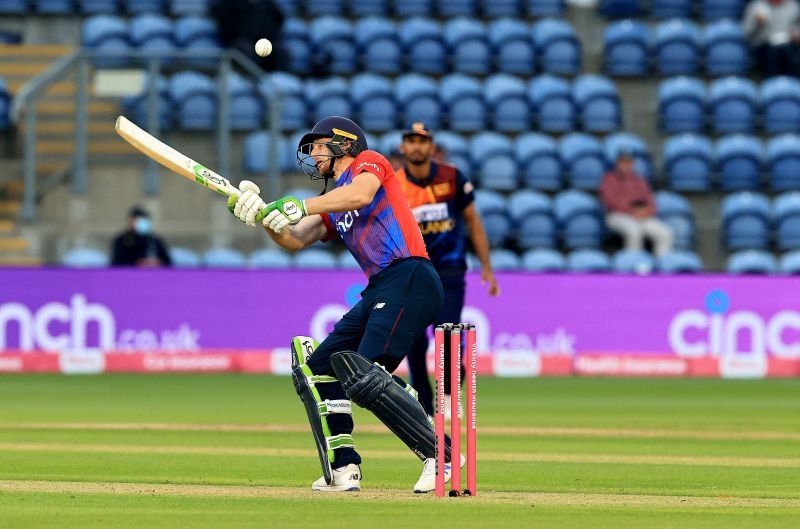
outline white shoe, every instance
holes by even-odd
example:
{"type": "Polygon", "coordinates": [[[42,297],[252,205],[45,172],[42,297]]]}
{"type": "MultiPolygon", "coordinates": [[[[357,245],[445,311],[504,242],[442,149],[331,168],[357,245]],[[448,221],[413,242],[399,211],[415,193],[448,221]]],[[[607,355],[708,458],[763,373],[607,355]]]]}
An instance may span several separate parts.
{"type": "Polygon", "coordinates": [[[326,483],[324,476],[315,481],[312,485],[312,490],[323,492],[353,492],[361,490],[360,481],[362,476],[359,465],[354,464],[350,464],[339,469],[333,469],[333,481],[330,485],[326,483]]]}
{"type": "MultiPolygon", "coordinates": [[[[436,458],[427,458],[424,463],[422,474],[414,486],[414,493],[427,493],[435,490],[436,472],[436,458]]],[[[449,483],[451,476],[451,463],[445,463],[445,483],[449,483]]],[[[461,468],[465,465],[466,459],[462,454],[460,458],[461,468]]]]}
{"type": "MultiPolygon", "coordinates": [[[[450,421],[452,416],[451,411],[451,395],[445,393],[444,400],[444,413],[446,421],[450,421]]],[[[463,409],[460,401],[459,403],[459,408],[458,417],[463,419],[463,409]]]]}

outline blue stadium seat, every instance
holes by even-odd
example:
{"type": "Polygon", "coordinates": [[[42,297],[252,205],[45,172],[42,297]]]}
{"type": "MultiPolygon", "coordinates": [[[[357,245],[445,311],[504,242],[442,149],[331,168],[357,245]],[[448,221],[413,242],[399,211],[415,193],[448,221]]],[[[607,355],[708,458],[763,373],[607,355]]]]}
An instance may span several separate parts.
{"type": "Polygon", "coordinates": [[[471,170],[470,143],[460,134],[444,130],[435,132],[434,140],[437,145],[445,151],[447,162],[454,165],[466,174],[470,174],[471,170]]]}
{"type": "MultiPolygon", "coordinates": [[[[140,126],[147,128],[147,106],[148,100],[147,87],[149,79],[145,74],[143,85],[143,92],[137,95],[123,97],[121,102],[125,115],[140,126]]],[[[173,123],[173,108],[174,104],[170,97],[168,83],[164,77],[158,77],[156,81],[156,86],[158,94],[158,105],[159,127],[163,129],[168,129],[172,127],[173,123]]]]}
{"type": "Polygon", "coordinates": [[[184,48],[189,48],[193,50],[200,49],[219,49],[220,45],[218,32],[216,24],[212,19],[206,17],[196,16],[185,16],[176,20],[174,26],[174,38],[179,47],[184,48]]]}
{"type": "Polygon", "coordinates": [[[723,239],[726,247],[731,250],[750,249],[766,249],[770,241],[771,207],[769,199],[765,195],[749,192],[739,192],[727,196],[722,200],[723,239]]]}
{"type": "Polygon", "coordinates": [[[642,138],[637,135],[626,132],[620,132],[609,135],[605,138],[604,147],[604,152],[607,164],[610,168],[616,161],[620,151],[623,150],[633,153],[635,170],[649,181],[652,181],[653,175],[653,171],[652,158],[649,152],[646,144],[642,138]]]}
{"type": "MultiPolygon", "coordinates": [[[[48,14],[59,14],[70,15],[76,12],[73,0],[35,0],[33,3],[33,7],[37,13],[48,14]]],[[[4,12],[3,9],[7,3],[12,9],[19,5],[16,0],[10,0],[7,2],[3,2],[4,6],[0,8],[0,12],[4,12]]],[[[152,0],[150,1],[160,2],[160,0],[152,0]]]]}
{"type": "Polygon", "coordinates": [[[766,151],[767,163],[769,170],[769,178],[770,188],[774,191],[800,190],[800,136],[789,134],[785,134],[772,138],[767,142],[766,151]]]}
{"type": "Polygon", "coordinates": [[[515,74],[529,75],[534,70],[536,57],[530,33],[529,26],[520,20],[503,18],[491,22],[488,26],[487,37],[492,49],[498,71],[515,74]]]}
{"type": "Polygon", "coordinates": [[[697,273],[703,271],[703,263],[699,256],[694,252],[683,250],[677,250],[666,254],[658,259],[657,266],[659,272],[672,274],[681,273],[697,273]]]}
{"type": "Polygon", "coordinates": [[[623,20],[608,25],[604,33],[603,59],[604,71],[608,74],[614,76],[640,76],[647,75],[649,68],[649,44],[650,38],[649,31],[646,25],[640,22],[629,20],[623,20]]]}
{"type": "Polygon", "coordinates": [[[562,16],[566,8],[565,0],[521,0],[526,6],[526,13],[532,17],[556,17],[558,18],[562,16]]]}
{"type": "Polygon", "coordinates": [[[790,77],[774,77],[764,81],[761,87],[760,98],[764,116],[764,126],[767,133],[772,134],[784,132],[800,132],[800,81],[790,77]]]}
{"type": "Polygon", "coordinates": [[[569,83],[564,79],[547,74],[534,77],[528,84],[528,97],[532,107],[536,114],[539,129],[545,132],[568,132],[574,130],[576,119],[576,112],[569,83]]]}
{"type": "Polygon", "coordinates": [[[293,258],[293,266],[300,269],[333,269],[338,267],[337,257],[331,252],[316,248],[308,248],[295,254],[293,258]]]}
{"type": "Polygon", "coordinates": [[[0,130],[7,130],[11,128],[10,115],[11,97],[6,87],[4,79],[0,76],[0,130]]]}
{"type": "Polygon", "coordinates": [[[78,0],[78,7],[81,13],[88,15],[111,14],[119,12],[120,5],[118,0],[78,0]]]}
{"type": "Polygon", "coordinates": [[[642,250],[630,250],[624,249],[616,252],[612,257],[612,268],[614,272],[622,273],[649,274],[655,269],[656,265],[655,260],[651,254],[642,250]]]}
{"type": "Polygon", "coordinates": [[[389,16],[391,10],[389,5],[395,3],[388,0],[350,0],[350,4],[349,8],[352,15],[360,17],[373,16],[389,16]]]}
{"type": "Polygon", "coordinates": [[[561,253],[552,249],[532,249],[524,253],[522,257],[522,268],[527,271],[534,272],[556,272],[563,271],[566,267],[565,259],[561,253]]]}
{"type": "Polygon", "coordinates": [[[94,248],[83,247],[85,248],[76,248],[66,251],[62,258],[62,265],[67,267],[78,268],[94,268],[107,267],[109,264],[109,259],[106,253],[94,248]]]}
{"type": "Polygon", "coordinates": [[[713,21],[723,19],[730,19],[739,20],[745,4],[745,0],[703,0],[701,10],[703,19],[707,21],[713,21]]]}
{"type": "Polygon", "coordinates": [[[513,143],[507,136],[493,132],[481,132],[472,137],[470,144],[470,153],[472,157],[472,166],[475,170],[474,175],[479,182],[481,187],[501,191],[512,191],[518,188],[518,168],[513,152],[513,143]]]}
{"type": "Polygon", "coordinates": [[[707,25],[704,29],[704,40],[706,72],[711,75],[746,75],[750,62],[750,54],[743,30],[739,22],[725,19],[707,25]]]}
{"type": "Polygon", "coordinates": [[[165,12],[166,4],[165,0],[124,0],[123,3],[125,12],[132,14],[155,13],[161,13],[165,12]]]}
{"type": "Polygon", "coordinates": [[[228,78],[228,89],[230,100],[230,123],[233,130],[242,131],[247,131],[254,130],[260,127],[264,124],[265,106],[262,98],[252,81],[248,80],[238,73],[234,72],[228,78]]]}
{"type": "Polygon", "coordinates": [[[674,136],[665,141],[663,150],[664,164],[664,174],[672,189],[679,191],[697,192],[711,190],[711,175],[714,164],[714,156],[711,142],[706,137],[687,133],[678,136],[674,136]]]}
{"type": "Polygon", "coordinates": [[[621,124],[621,103],[614,83],[609,79],[603,76],[590,74],[585,74],[576,78],[572,87],[573,100],[577,106],[583,131],[599,133],[607,133],[618,129],[621,124]]]}
{"type": "MultiPolygon", "coordinates": [[[[269,132],[263,131],[258,131],[250,134],[245,138],[243,145],[243,165],[246,172],[252,174],[264,174],[268,172],[270,167],[269,159],[270,153],[270,145],[273,140],[269,132]]],[[[287,155],[289,147],[285,138],[280,136],[275,140],[278,144],[279,160],[279,166],[282,171],[288,171],[294,168],[295,164],[295,158],[287,159],[287,155]]]]}
{"type": "Polygon", "coordinates": [[[582,133],[571,133],[561,138],[560,145],[560,155],[567,173],[569,184],[574,188],[592,191],[596,191],[607,168],[606,160],[599,140],[593,136],[582,133]]]}
{"type": "Polygon", "coordinates": [[[699,69],[702,42],[700,30],[695,23],[680,19],[672,19],[663,22],[656,26],[654,33],[655,41],[654,49],[658,74],[666,75],[695,74],[699,69]]]}
{"type": "Polygon", "coordinates": [[[642,14],[641,12],[638,0],[600,0],[598,6],[600,13],[609,18],[621,18],[636,17],[642,14]]]}
{"type": "Polygon", "coordinates": [[[16,15],[19,14],[27,14],[29,11],[28,0],[7,0],[0,3],[0,14],[16,15]]]}
{"type": "Polygon", "coordinates": [[[372,72],[388,74],[399,74],[403,69],[403,54],[396,24],[389,19],[374,17],[358,20],[354,28],[354,36],[362,66],[372,72]]]}
{"type": "Polygon", "coordinates": [[[350,82],[350,95],[356,109],[356,120],[364,129],[377,132],[383,132],[394,129],[397,123],[397,110],[394,98],[394,91],[392,81],[380,75],[366,73],[354,76],[350,82]]]}
{"type": "Polygon", "coordinates": [[[580,71],[582,63],[581,46],[573,28],[569,23],[563,20],[551,19],[544,19],[532,25],[532,33],[535,47],[538,53],[540,66],[543,71],[549,73],[567,75],[575,75],[580,71]]]}
{"type": "Polygon", "coordinates": [[[346,79],[342,77],[329,77],[324,79],[305,81],[305,98],[311,108],[312,117],[312,121],[316,122],[328,116],[345,116],[352,115],[353,109],[353,103],[350,97],[349,89],[349,85],[346,79]]]}
{"type": "Polygon", "coordinates": [[[397,17],[404,18],[419,16],[429,16],[434,10],[433,0],[406,0],[399,2],[397,1],[393,2],[394,13],[397,17]]]}
{"type": "Polygon", "coordinates": [[[210,0],[170,0],[171,4],[170,12],[174,15],[205,15],[208,11],[209,4],[210,0]]]}
{"type": "Polygon", "coordinates": [[[107,53],[109,56],[94,60],[94,64],[100,67],[107,67],[120,66],[128,63],[126,59],[118,57],[119,54],[128,52],[130,48],[127,23],[121,18],[109,15],[98,15],[86,19],[83,23],[81,31],[82,35],[81,42],[84,47],[92,48],[96,51],[107,53]]]}
{"type": "Polygon", "coordinates": [[[276,248],[261,248],[250,253],[247,259],[247,263],[249,267],[256,268],[283,269],[287,269],[291,267],[291,256],[286,252],[276,248]]]}
{"type": "Polygon", "coordinates": [[[604,272],[611,270],[611,261],[606,253],[596,249],[586,248],[573,251],[567,256],[567,269],[573,272],[585,273],[604,272]]]}
{"type": "Polygon", "coordinates": [[[800,274],[800,250],[796,250],[787,253],[782,256],[779,261],[779,271],[784,274],[795,275],[800,274]]]}
{"type": "Polygon", "coordinates": [[[492,64],[492,58],[485,25],[478,20],[465,18],[457,18],[445,23],[443,30],[444,40],[446,42],[453,71],[476,75],[484,75],[490,72],[492,64]]]}
{"type": "Polygon", "coordinates": [[[442,104],[447,110],[450,129],[460,132],[473,132],[485,129],[488,117],[483,98],[483,87],[477,79],[461,74],[451,74],[441,79],[439,92],[442,104]]]}
{"type": "Polygon", "coordinates": [[[381,136],[377,145],[369,144],[370,148],[377,151],[386,157],[399,155],[399,147],[402,140],[402,135],[400,130],[394,130],[385,133],[381,136]]]}
{"type": "Polygon", "coordinates": [[[297,77],[291,74],[283,72],[274,72],[259,81],[258,90],[267,101],[270,95],[277,92],[280,96],[280,116],[281,128],[285,131],[302,129],[308,125],[309,117],[309,111],[304,92],[304,83],[297,77]]]}
{"type": "Polygon", "coordinates": [[[441,25],[435,21],[420,17],[415,17],[403,21],[398,28],[399,34],[406,56],[409,67],[412,71],[431,74],[443,74],[447,69],[447,57],[445,45],[443,38],[441,25]]]}
{"type": "Polygon", "coordinates": [[[342,15],[345,10],[345,0],[303,0],[302,2],[305,13],[311,18],[332,15],[342,15]]]}
{"type": "Polygon", "coordinates": [[[705,85],[698,79],[683,77],[678,77],[662,81],[658,87],[659,124],[662,130],[667,133],[686,132],[698,132],[704,127],[705,121],[706,104],[708,96],[705,85]]]}
{"type": "Polygon", "coordinates": [[[556,191],[562,188],[562,177],[563,169],[559,151],[559,146],[553,138],[539,133],[525,133],[516,138],[514,150],[517,163],[521,170],[521,175],[528,188],[546,191],[556,191]]]}
{"type": "Polygon", "coordinates": [[[341,269],[350,270],[360,270],[360,266],[353,256],[349,251],[344,251],[338,256],[337,261],[337,267],[341,269]]]}
{"type": "Polygon", "coordinates": [[[726,191],[751,190],[757,190],[762,188],[761,174],[764,158],[764,148],[761,140],[753,136],[737,134],[723,137],[717,142],[716,155],[722,189],[726,191]]]}
{"type": "Polygon", "coordinates": [[[175,115],[178,126],[185,130],[212,130],[217,122],[217,85],[207,76],[197,72],[182,72],[172,76],[169,82],[169,95],[175,106],[175,115]]]}
{"type": "Polygon", "coordinates": [[[800,249],[800,192],[795,191],[786,193],[779,195],[774,199],[773,206],[773,214],[776,230],[777,248],[782,251],[800,249]]]}
{"type": "Polygon", "coordinates": [[[664,191],[655,192],[656,211],[659,218],[663,221],[671,228],[674,238],[674,246],[679,249],[686,250],[694,247],[696,227],[694,216],[689,201],[683,196],[673,193],[664,191]]]}
{"type": "Polygon", "coordinates": [[[502,132],[522,132],[531,129],[531,109],[527,98],[526,85],[520,78],[504,74],[497,74],[487,78],[484,84],[484,96],[490,111],[492,129],[502,132]]]}
{"type": "Polygon", "coordinates": [[[319,195],[319,190],[312,189],[307,187],[293,187],[286,191],[286,195],[294,196],[299,199],[303,200],[314,197],[319,195]]]}
{"type": "Polygon", "coordinates": [[[517,244],[521,249],[542,248],[553,248],[556,244],[556,226],[553,214],[552,200],[548,196],[538,192],[526,190],[513,193],[508,202],[508,209],[517,231],[517,244]]]}
{"type": "Polygon", "coordinates": [[[478,0],[439,0],[435,3],[437,7],[438,13],[442,18],[459,17],[474,17],[477,15],[478,7],[478,0]]]}
{"type": "Polygon", "coordinates": [[[601,217],[601,206],[599,201],[593,196],[583,191],[573,189],[557,193],[553,202],[554,213],[560,230],[562,240],[565,247],[570,250],[581,248],[597,248],[601,246],[605,230],[601,217]]]}
{"type": "Polygon", "coordinates": [[[519,0],[480,0],[482,14],[487,17],[520,17],[522,14],[522,7],[519,0]]]}
{"type": "Polygon", "coordinates": [[[690,18],[692,7],[692,0],[652,0],[651,5],[651,15],[655,18],[659,19],[684,18],[690,18]]]}
{"type": "Polygon", "coordinates": [[[403,114],[403,123],[421,120],[434,129],[440,129],[442,122],[442,106],[439,100],[439,87],[436,81],[426,76],[418,74],[405,74],[396,78],[394,85],[394,95],[399,109],[403,114]]]}
{"type": "Polygon", "coordinates": [[[738,274],[772,274],[776,273],[778,269],[776,260],[773,254],[765,251],[757,250],[744,250],[730,255],[727,261],[726,269],[729,273],[738,274]]]}
{"type": "Polygon", "coordinates": [[[309,35],[315,49],[322,50],[326,53],[325,62],[331,74],[351,74],[358,70],[358,60],[353,39],[354,28],[350,21],[344,18],[336,16],[326,16],[312,20],[309,26],[309,35]]]}
{"type": "Polygon", "coordinates": [[[190,249],[182,247],[173,247],[175,246],[169,248],[169,254],[172,262],[172,266],[178,268],[194,268],[202,266],[202,259],[198,253],[190,249]]]}
{"type": "Polygon", "coordinates": [[[749,132],[754,130],[758,105],[758,98],[756,85],[751,81],[745,78],[733,77],[725,77],[712,82],[709,88],[709,97],[712,125],[717,133],[749,132]]]}
{"type": "Polygon", "coordinates": [[[203,253],[202,259],[205,266],[212,268],[242,268],[248,263],[243,253],[232,248],[222,247],[210,249],[203,253]]]}
{"type": "MultiPolygon", "coordinates": [[[[174,39],[174,28],[171,20],[161,15],[149,14],[144,14],[131,19],[129,25],[129,34],[132,45],[142,51],[155,55],[170,55],[175,51],[176,47],[174,39]]],[[[168,58],[164,62],[170,62],[168,58]]]]}
{"type": "Polygon", "coordinates": [[[495,249],[490,252],[490,260],[493,269],[497,271],[515,271],[521,269],[522,265],[519,256],[510,250],[502,249],[495,249]]]}
{"type": "Polygon", "coordinates": [[[309,73],[312,69],[313,60],[312,59],[311,42],[308,32],[308,24],[303,20],[296,18],[288,18],[285,21],[281,30],[281,43],[287,55],[288,68],[292,73],[301,74],[309,73]]]}
{"type": "Polygon", "coordinates": [[[491,247],[502,247],[510,237],[512,230],[511,221],[508,213],[506,201],[504,197],[498,193],[483,189],[475,190],[475,205],[481,216],[487,235],[491,247]]]}

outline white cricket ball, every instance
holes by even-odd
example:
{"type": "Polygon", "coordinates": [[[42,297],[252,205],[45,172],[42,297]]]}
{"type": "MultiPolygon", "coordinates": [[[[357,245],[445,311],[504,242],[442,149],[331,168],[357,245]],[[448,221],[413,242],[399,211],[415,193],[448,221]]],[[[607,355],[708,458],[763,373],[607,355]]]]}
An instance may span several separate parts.
{"type": "Polygon", "coordinates": [[[265,38],[262,38],[257,41],[255,46],[255,50],[258,55],[262,57],[265,57],[271,54],[273,47],[271,41],[265,38]]]}

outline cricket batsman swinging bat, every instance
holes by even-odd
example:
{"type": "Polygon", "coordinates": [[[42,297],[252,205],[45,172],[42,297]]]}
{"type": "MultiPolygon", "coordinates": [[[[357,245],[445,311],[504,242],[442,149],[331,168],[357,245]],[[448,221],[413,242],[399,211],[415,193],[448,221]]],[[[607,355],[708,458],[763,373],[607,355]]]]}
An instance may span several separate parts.
{"type": "Polygon", "coordinates": [[[200,184],[226,197],[233,195],[238,197],[240,193],[239,189],[231,184],[229,180],[217,174],[162,142],[145,131],[123,116],[118,116],[115,126],[116,132],[129,143],[145,155],[174,172],[200,184]]]}

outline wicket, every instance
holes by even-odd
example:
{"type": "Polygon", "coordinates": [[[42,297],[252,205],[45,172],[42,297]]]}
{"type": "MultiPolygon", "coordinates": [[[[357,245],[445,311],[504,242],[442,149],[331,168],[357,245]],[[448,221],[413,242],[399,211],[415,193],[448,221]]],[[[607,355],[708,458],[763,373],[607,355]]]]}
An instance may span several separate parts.
{"type": "Polygon", "coordinates": [[[436,405],[434,423],[436,438],[436,472],[435,495],[442,498],[445,494],[445,377],[444,373],[446,340],[449,336],[450,356],[451,419],[450,423],[451,453],[451,465],[450,496],[475,496],[477,491],[476,460],[477,424],[476,419],[477,393],[477,359],[476,326],[466,323],[446,324],[435,327],[435,357],[436,405]],[[466,334],[466,358],[465,362],[466,392],[465,414],[467,435],[466,442],[466,452],[467,487],[461,492],[461,419],[459,412],[462,398],[461,385],[462,339],[466,334]]]}

